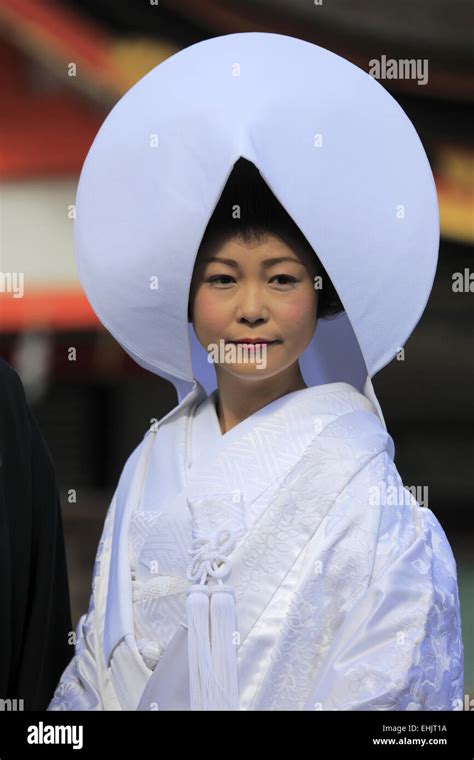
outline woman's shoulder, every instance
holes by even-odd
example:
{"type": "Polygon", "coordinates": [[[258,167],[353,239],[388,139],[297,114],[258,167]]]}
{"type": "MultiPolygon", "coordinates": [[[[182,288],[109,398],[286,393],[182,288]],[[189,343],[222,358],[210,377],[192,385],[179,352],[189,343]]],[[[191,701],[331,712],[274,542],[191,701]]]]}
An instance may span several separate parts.
{"type": "Polygon", "coordinates": [[[439,519],[426,502],[426,489],[413,486],[408,487],[404,485],[393,463],[391,463],[387,476],[381,484],[380,502],[380,517],[373,577],[377,577],[396,564],[403,565],[411,572],[416,572],[430,576],[435,580],[443,576],[456,582],[456,564],[449,541],[439,519]]]}
{"type": "Polygon", "coordinates": [[[339,447],[340,457],[352,458],[355,467],[359,461],[361,465],[369,459],[375,458],[381,454],[386,454],[388,460],[393,461],[394,453],[394,445],[393,441],[374,408],[364,396],[355,389],[344,391],[328,395],[324,405],[316,405],[313,410],[315,422],[315,426],[320,420],[320,433],[325,442],[332,443],[339,447]]]}

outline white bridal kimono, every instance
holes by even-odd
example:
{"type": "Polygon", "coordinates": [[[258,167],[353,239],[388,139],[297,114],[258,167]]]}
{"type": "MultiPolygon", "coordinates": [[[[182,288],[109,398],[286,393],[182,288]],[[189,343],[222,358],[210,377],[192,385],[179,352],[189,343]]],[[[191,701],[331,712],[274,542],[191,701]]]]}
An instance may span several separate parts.
{"type": "Polygon", "coordinates": [[[105,327],[140,366],[175,384],[179,404],[148,432],[127,461],[110,506],[96,558],[90,609],[79,621],[76,654],[61,678],[50,709],[161,710],[454,710],[463,707],[463,655],[455,561],[445,535],[433,512],[418,505],[402,482],[393,461],[394,448],[370,379],[399,353],[421,317],[433,285],[439,249],[439,211],[432,169],[413,124],[385,88],[351,62],[310,43],[280,34],[244,33],[212,38],[182,50],[153,69],[119,100],[100,128],[83,165],[77,193],[74,244],[78,274],[90,304],[105,327]],[[307,388],[274,400],[222,436],[215,410],[216,375],[187,318],[190,284],[203,233],[238,158],[252,162],[319,257],[345,308],[335,319],[319,319],[312,339],[297,361],[307,388]]]}
{"type": "Polygon", "coordinates": [[[337,382],[293,392],[269,404],[222,436],[212,394],[208,397],[199,383],[186,401],[150,430],[127,461],[108,513],[95,564],[90,608],[78,623],[76,655],[63,674],[49,710],[190,710],[186,633],[186,595],[192,538],[199,531],[210,538],[226,527],[235,540],[227,549],[228,582],[235,588],[237,620],[238,708],[245,710],[459,710],[463,696],[463,653],[455,562],[447,538],[431,509],[420,507],[402,483],[393,461],[393,444],[369,400],[349,384],[337,382]]]}

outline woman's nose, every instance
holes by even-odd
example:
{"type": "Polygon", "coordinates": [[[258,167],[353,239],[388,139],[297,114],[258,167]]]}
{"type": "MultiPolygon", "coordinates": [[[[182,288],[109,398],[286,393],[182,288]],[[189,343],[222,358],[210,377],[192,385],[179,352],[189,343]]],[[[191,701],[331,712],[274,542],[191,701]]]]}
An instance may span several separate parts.
{"type": "Polygon", "coordinates": [[[267,309],[261,289],[257,286],[250,286],[242,290],[239,294],[238,313],[239,318],[244,318],[250,321],[257,321],[260,319],[264,320],[267,315],[267,309]]]}

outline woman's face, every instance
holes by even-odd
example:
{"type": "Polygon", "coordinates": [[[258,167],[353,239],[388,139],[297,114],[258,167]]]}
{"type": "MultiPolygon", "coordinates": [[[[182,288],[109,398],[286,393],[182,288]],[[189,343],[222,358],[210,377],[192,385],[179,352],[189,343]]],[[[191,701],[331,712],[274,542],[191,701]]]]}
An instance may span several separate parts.
{"type": "Polygon", "coordinates": [[[239,239],[233,238],[218,246],[201,250],[195,265],[190,292],[190,311],[196,335],[200,343],[209,353],[212,349],[217,372],[221,369],[243,379],[261,379],[270,377],[287,369],[296,362],[311,341],[316,327],[317,295],[314,285],[316,261],[296,253],[277,237],[269,235],[258,243],[247,244],[239,239]],[[241,344],[239,349],[236,342],[249,338],[262,338],[270,342],[252,349],[241,344]],[[216,351],[215,347],[226,348],[226,352],[216,351]]]}

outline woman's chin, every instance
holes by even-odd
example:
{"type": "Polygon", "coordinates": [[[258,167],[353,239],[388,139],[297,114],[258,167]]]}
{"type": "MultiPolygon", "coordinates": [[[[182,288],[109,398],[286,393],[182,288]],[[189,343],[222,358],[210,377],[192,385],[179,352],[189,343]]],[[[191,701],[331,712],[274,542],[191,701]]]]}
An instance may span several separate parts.
{"type": "Polygon", "coordinates": [[[278,373],[279,369],[272,366],[267,362],[265,366],[259,365],[258,362],[252,361],[248,362],[237,362],[230,364],[219,364],[219,372],[226,372],[237,378],[253,378],[257,380],[266,378],[278,373]]]}

